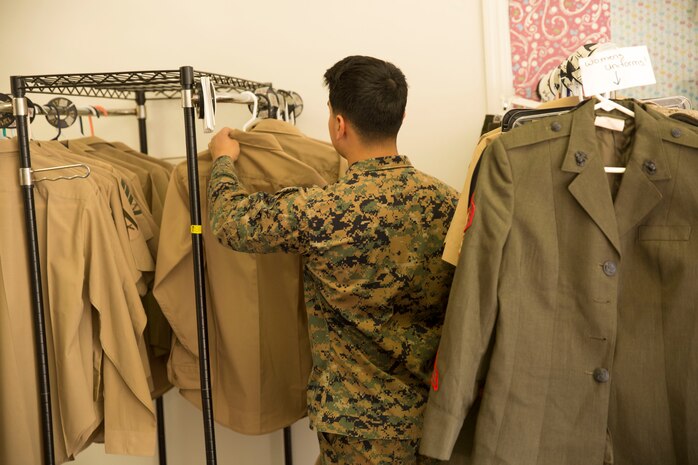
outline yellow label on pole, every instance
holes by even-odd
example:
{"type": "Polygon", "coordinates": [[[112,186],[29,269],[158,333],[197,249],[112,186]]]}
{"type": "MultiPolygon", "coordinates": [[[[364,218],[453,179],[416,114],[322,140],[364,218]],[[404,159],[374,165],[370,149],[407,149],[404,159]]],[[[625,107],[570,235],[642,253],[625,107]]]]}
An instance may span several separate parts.
{"type": "Polygon", "coordinates": [[[200,225],[191,225],[190,228],[191,234],[202,234],[202,226],[200,225]]]}

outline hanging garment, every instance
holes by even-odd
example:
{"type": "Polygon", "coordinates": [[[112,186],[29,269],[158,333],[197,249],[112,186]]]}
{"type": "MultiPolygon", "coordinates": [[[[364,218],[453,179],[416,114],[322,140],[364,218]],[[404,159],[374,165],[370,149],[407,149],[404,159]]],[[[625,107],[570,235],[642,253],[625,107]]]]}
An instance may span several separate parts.
{"type": "Polygon", "coordinates": [[[624,104],[635,112],[635,118],[625,120],[623,133],[596,127],[593,100],[567,114],[537,121],[505,134],[492,143],[483,156],[475,194],[472,223],[466,231],[451,294],[434,374],[438,388],[430,393],[421,447],[422,454],[447,459],[466,413],[479,394],[478,378],[485,380],[474,440],[473,463],[560,464],[614,463],[618,465],[683,464],[698,463],[698,314],[695,310],[698,269],[698,190],[698,135],[694,127],[664,116],[633,100],[624,104]],[[621,158],[627,167],[616,195],[612,196],[613,181],[604,170],[605,161],[621,158]]]}
{"type": "MultiPolygon", "coordinates": [[[[43,141],[36,144],[44,152],[55,160],[53,165],[62,163],[69,164],[81,163],[89,165],[93,179],[100,177],[105,179],[97,185],[109,202],[109,208],[118,233],[121,244],[130,266],[137,272],[137,282],[140,294],[144,296],[146,284],[143,274],[147,272],[153,272],[155,268],[155,259],[149,251],[146,240],[141,231],[134,211],[123,187],[125,182],[110,164],[99,161],[96,157],[85,156],[71,151],[59,141],[43,141]]],[[[136,204],[136,209],[142,216],[142,207],[136,204]]]]}
{"type": "MultiPolygon", "coordinates": [[[[154,199],[164,199],[172,165],[169,170],[161,166],[167,163],[131,150],[118,149],[96,137],[65,141],[71,152],[82,154],[85,164],[106,163],[128,172],[134,168],[140,172],[145,171],[148,175],[137,177],[143,184],[137,184],[138,189],[147,188],[151,195],[151,200],[147,203],[141,196],[139,211],[148,215],[154,235],[149,244],[151,250],[156,256],[160,225],[157,219],[150,209],[154,205],[162,211],[162,202],[154,199]]],[[[171,347],[171,329],[152,293],[154,277],[154,264],[145,275],[147,288],[142,298],[148,321],[145,336],[147,343],[151,368],[153,373],[151,391],[154,398],[160,397],[172,387],[167,378],[166,367],[171,347]]],[[[64,145],[55,141],[51,144],[64,145]]]]}
{"type": "Polygon", "coordinates": [[[149,205],[151,211],[158,225],[160,225],[165,198],[170,176],[173,166],[165,167],[166,162],[160,161],[155,161],[155,158],[141,154],[132,150],[126,151],[94,136],[77,139],[72,142],[87,145],[93,149],[98,155],[103,157],[108,160],[118,160],[130,166],[135,166],[145,169],[147,173],[145,180],[144,189],[150,192],[149,205]]]}
{"type": "MultiPolygon", "coordinates": [[[[140,152],[121,142],[116,141],[112,141],[107,144],[128,154],[134,155],[148,162],[157,164],[164,168],[169,174],[174,170],[174,165],[166,161],[140,152]]],[[[107,142],[95,137],[91,137],[85,141],[88,145],[97,144],[103,144],[107,142]]],[[[86,139],[78,139],[83,141],[86,139]]],[[[165,186],[165,194],[166,190],[167,186],[165,186]]]]}
{"type": "MultiPolygon", "coordinates": [[[[293,254],[258,255],[235,252],[220,245],[212,234],[208,222],[203,220],[203,233],[206,267],[206,284],[214,410],[216,421],[238,432],[246,434],[265,434],[291,424],[306,414],[306,386],[311,366],[306,315],[303,296],[301,256],[293,254]]],[[[154,293],[173,329],[175,340],[168,368],[171,380],[185,398],[199,407],[201,401],[199,376],[188,187],[186,164],[181,164],[174,171],[167,194],[162,226],[169,233],[162,237],[158,258],[154,293]]],[[[324,186],[328,182],[311,166],[285,153],[275,135],[255,131],[234,133],[244,155],[236,165],[241,178],[251,192],[275,192],[289,186],[324,186]]],[[[208,218],[208,206],[205,200],[211,166],[210,153],[199,154],[199,169],[202,218],[208,218]]],[[[329,165],[323,156],[314,163],[325,168],[336,177],[340,170],[339,156],[332,150],[329,165]]],[[[308,142],[308,147],[317,150],[315,143],[308,142]]]]}
{"type": "MultiPolygon", "coordinates": [[[[159,397],[172,387],[167,378],[166,367],[171,345],[171,330],[152,294],[155,266],[152,252],[156,253],[158,236],[152,235],[145,248],[142,240],[138,241],[132,249],[132,255],[137,264],[138,270],[142,272],[142,278],[139,282],[139,290],[148,321],[145,334],[146,348],[151,374],[149,381],[153,398],[159,397]]],[[[159,230],[142,195],[126,195],[141,189],[138,184],[134,185],[121,176],[117,170],[128,172],[127,168],[122,165],[116,167],[101,159],[94,148],[76,141],[48,141],[37,144],[44,150],[50,151],[53,156],[58,156],[70,163],[84,163],[90,166],[95,175],[101,175],[104,170],[109,171],[109,176],[114,176],[118,179],[122,203],[124,205],[123,218],[130,233],[137,233],[140,225],[146,222],[145,227],[153,234],[159,234],[159,230]]],[[[119,223],[119,216],[112,208],[112,213],[115,223],[119,223]]],[[[149,165],[139,162],[136,164],[147,169],[149,165]]],[[[129,158],[124,157],[124,163],[128,164],[129,158]]],[[[156,165],[157,170],[162,170],[162,166],[156,165]]],[[[99,139],[93,138],[96,143],[99,139]]]]}
{"type": "Polygon", "coordinates": [[[458,204],[448,230],[445,240],[444,249],[442,256],[443,260],[453,265],[457,265],[462,243],[463,232],[468,223],[469,215],[469,207],[471,187],[475,170],[483,153],[489,144],[501,135],[501,128],[497,128],[481,136],[470,160],[464,185],[459,198],[458,204]]]}
{"type": "Polygon", "coordinates": [[[347,162],[335,150],[331,144],[306,136],[295,126],[285,121],[273,119],[262,119],[253,127],[252,131],[257,134],[270,134],[275,138],[285,153],[298,160],[310,166],[317,172],[329,183],[335,183],[347,170],[347,162]]]}
{"type": "MultiPolygon", "coordinates": [[[[155,416],[147,379],[147,366],[141,351],[146,320],[139,295],[108,209],[109,202],[103,196],[96,179],[37,183],[35,189],[36,212],[44,296],[57,458],[61,461],[71,458],[89,444],[104,420],[105,449],[110,453],[152,456],[155,446],[155,416]]],[[[35,442],[32,451],[22,450],[23,442],[10,442],[8,433],[18,422],[26,424],[32,439],[40,438],[30,298],[21,188],[15,183],[5,183],[0,186],[0,245],[3,264],[3,285],[10,315],[4,321],[10,323],[9,338],[2,338],[2,352],[14,353],[17,366],[22,367],[21,384],[11,386],[10,399],[22,399],[0,409],[1,434],[0,463],[38,463],[35,442]],[[7,274],[7,263],[12,263],[12,274],[7,274]]],[[[17,141],[13,140],[0,141],[0,172],[7,179],[15,178],[19,168],[17,141]]],[[[42,155],[40,149],[33,145],[32,160],[35,168],[57,166],[54,159],[42,155]]],[[[75,174],[67,169],[59,174],[75,174]]],[[[3,368],[3,381],[13,373],[6,375],[3,368]]]]}
{"type": "MultiPolygon", "coordinates": [[[[112,167],[121,178],[121,182],[124,194],[135,215],[134,220],[138,223],[138,227],[142,232],[145,238],[150,252],[152,256],[156,257],[159,237],[159,227],[152,215],[147,201],[137,174],[132,171],[126,166],[122,164],[112,164],[105,161],[101,161],[112,167]]],[[[85,162],[89,161],[93,163],[100,161],[96,153],[93,149],[82,144],[69,141],[65,141],[60,144],[67,144],[71,153],[84,157],[85,162]]]]}
{"type": "MultiPolygon", "coordinates": [[[[442,257],[445,261],[453,265],[457,265],[463,238],[463,233],[469,221],[470,204],[470,200],[474,187],[474,182],[477,177],[477,168],[482,155],[491,142],[498,138],[501,134],[501,128],[497,128],[481,136],[469,162],[465,182],[459,198],[458,204],[446,236],[444,250],[442,257]]],[[[541,104],[538,109],[559,108],[578,105],[579,101],[578,97],[567,97],[541,104]]]]}
{"type": "Polygon", "coordinates": [[[104,144],[99,144],[95,141],[102,141],[96,138],[84,138],[66,141],[69,149],[76,149],[84,151],[89,151],[99,159],[115,166],[119,166],[135,173],[139,182],[149,209],[157,225],[160,225],[164,200],[164,190],[169,180],[169,174],[160,166],[154,163],[147,163],[136,157],[104,144]],[[97,145],[90,145],[85,142],[91,142],[97,145]]]}

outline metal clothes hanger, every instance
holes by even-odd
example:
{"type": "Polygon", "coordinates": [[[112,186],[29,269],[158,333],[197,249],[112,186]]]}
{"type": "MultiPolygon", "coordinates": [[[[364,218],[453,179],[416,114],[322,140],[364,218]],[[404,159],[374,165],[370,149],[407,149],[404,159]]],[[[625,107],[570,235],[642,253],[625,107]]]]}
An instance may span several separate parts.
{"type": "Polygon", "coordinates": [[[81,163],[77,164],[63,165],[54,167],[38,169],[32,169],[31,172],[32,178],[35,183],[46,181],[71,180],[78,179],[84,179],[90,176],[91,170],[88,165],[81,163]],[[67,169],[75,169],[80,167],[84,170],[82,174],[78,174],[65,176],[50,177],[34,178],[33,174],[40,173],[49,172],[67,169]]]}

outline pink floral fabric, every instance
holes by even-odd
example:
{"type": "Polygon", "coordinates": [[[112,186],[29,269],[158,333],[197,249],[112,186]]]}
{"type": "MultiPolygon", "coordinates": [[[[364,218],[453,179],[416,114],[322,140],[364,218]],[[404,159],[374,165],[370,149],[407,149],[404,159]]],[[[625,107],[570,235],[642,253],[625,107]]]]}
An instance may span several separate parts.
{"type": "Polygon", "coordinates": [[[510,16],[510,33],[515,94],[522,97],[538,100],[536,89],[539,79],[546,73],[558,65],[584,44],[610,41],[610,0],[509,0],[510,16]]]}

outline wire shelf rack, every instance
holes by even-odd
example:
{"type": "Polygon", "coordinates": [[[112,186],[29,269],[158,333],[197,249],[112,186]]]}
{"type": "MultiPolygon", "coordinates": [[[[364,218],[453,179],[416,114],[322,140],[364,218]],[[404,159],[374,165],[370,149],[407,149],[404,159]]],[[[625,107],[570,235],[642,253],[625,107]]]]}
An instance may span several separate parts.
{"type": "MultiPolygon", "coordinates": [[[[154,71],[115,72],[68,74],[38,75],[22,76],[23,82],[23,88],[26,93],[40,93],[77,96],[87,96],[120,99],[130,99],[135,98],[136,92],[143,91],[149,100],[162,100],[179,98],[181,94],[180,70],[160,70],[154,71]]],[[[194,79],[197,84],[203,76],[209,76],[216,87],[221,92],[253,90],[262,87],[271,86],[270,82],[259,82],[218,74],[194,70],[194,79]]]]}

